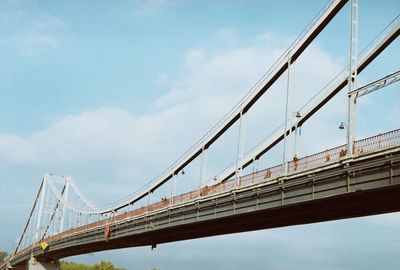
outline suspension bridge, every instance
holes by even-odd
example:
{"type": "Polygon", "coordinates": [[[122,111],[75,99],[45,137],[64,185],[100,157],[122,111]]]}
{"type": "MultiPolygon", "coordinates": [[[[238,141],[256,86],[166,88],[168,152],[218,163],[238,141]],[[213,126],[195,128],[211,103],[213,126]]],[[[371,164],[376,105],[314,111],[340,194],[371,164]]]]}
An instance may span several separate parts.
{"type": "Polygon", "coordinates": [[[58,269],[58,259],[70,256],[105,250],[149,245],[153,248],[162,243],[232,233],[394,212],[400,211],[400,129],[357,140],[355,138],[355,116],[357,100],[370,93],[400,81],[400,70],[358,88],[357,76],[400,35],[400,15],[393,19],[387,26],[362,52],[358,54],[358,0],[350,0],[350,50],[349,65],[316,94],[311,101],[291,115],[289,105],[292,66],[304,51],[349,1],[341,0],[331,0],[316,16],[306,28],[265,74],[231,111],[197,143],[155,179],[132,195],[115,203],[100,207],[92,205],[78,189],[71,177],[58,176],[49,173],[44,175],[25,226],[14,251],[0,269],[58,269]],[[288,138],[297,139],[303,125],[340,91],[348,91],[348,121],[339,126],[347,132],[347,143],[318,153],[302,157],[297,153],[289,159],[288,138]],[[243,117],[285,72],[287,76],[285,122],[247,153],[243,153],[243,117]],[[239,126],[236,160],[228,167],[211,179],[206,179],[207,152],[235,122],[239,126]],[[201,161],[199,178],[192,180],[198,182],[198,188],[182,194],[175,194],[177,179],[185,172],[185,168],[199,157],[201,161]],[[283,162],[277,166],[258,169],[258,160],[279,143],[283,143],[283,162]],[[168,183],[172,185],[171,194],[162,198],[160,202],[152,203],[151,198],[155,191],[163,187],[168,183]],[[245,175],[243,170],[253,164],[252,171],[245,175]],[[139,206],[143,200],[148,202],[139,206]]]}

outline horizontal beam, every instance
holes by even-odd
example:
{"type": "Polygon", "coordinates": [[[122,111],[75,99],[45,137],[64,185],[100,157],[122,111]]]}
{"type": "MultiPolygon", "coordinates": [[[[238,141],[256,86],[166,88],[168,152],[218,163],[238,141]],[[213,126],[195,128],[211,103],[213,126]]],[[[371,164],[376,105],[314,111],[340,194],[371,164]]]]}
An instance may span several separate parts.
{"type": "Polygon", "coordinates": [[[399,71],[391,73],[384,77],[370,83],[364,86],[354,90],[350,92],[349,92],[348,96],[357,94],[356,95],[357,98],[361,97],[383,88],[399,81],[400,81],[400,69],[399,71]]]}

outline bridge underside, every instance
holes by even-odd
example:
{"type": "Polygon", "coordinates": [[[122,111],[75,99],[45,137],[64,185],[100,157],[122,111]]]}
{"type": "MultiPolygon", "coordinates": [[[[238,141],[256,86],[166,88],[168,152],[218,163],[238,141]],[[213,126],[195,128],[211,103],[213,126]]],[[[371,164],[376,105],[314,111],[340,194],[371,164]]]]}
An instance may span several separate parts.
{"type": "MultiPolygon", "coordinates": [[[[365,216],[400,211],[400,146],[384,151],[368,155],[366,154],[353,159],[345,159],[330,165],[269,183],[263,183],[234,191],[207,197],[188,203],[168,208],[137,217],[133,217],[111,226],[111,235],[107,242],[104,237],[104,227],[97,227],[83,233],[50,243],[49,249],[45,252],[35,249],[33,253],[36,258],[41,261],[51,261],[70,256],[93,252],[120,248],[160,244],[170,242],[225,234],[272,228],[365,216]]],[[[26,265],[27,257],[16,258],[15,264],[26,265]]]]}
{"type": "Polygon", "coordinates": [[[336,196],[333,198],[320,199],[305,203],[290,205],[263,211],[258,211],[230,216],[208,221],[197,222],[193,224],[179,225],[173,228],[161,229],[122,239],[115,239],[99,245],[95,243],[82,246],[71,252],[66,251],[62,253],[62,257],[74,255],[78,252],[82,254],[97,251],[130,247],[152,245],[171,242],[226,234],[244,232],[265,229],[335,220],[381,214],[400,211],[400,185],[393,187],[357,192],[351,195],[336,196]]]}

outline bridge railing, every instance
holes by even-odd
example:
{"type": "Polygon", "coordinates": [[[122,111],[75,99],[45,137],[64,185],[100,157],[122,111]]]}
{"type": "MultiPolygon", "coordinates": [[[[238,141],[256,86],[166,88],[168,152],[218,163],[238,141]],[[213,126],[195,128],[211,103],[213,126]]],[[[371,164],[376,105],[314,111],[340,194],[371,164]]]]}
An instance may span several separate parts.
{"type": "MultiPolygon", "coordinates": [[[[293,161],[288,162],[288,175],[305,171],[335,162],[342,158],[346,158],[347,154],[346,145],[343,145],[301,158],[294,158],[293,161]]],[[[361,155],[361,154],[380,150],[400,144],[400,129],[391,131],[357,141],[355,141],[355,155],[361,155]]],[[[281,164],[276,166],[242,176],[240,178],[239,183],[239,187],[250,185],[279,178],[283,175],[283,165],[281,164]]],[[[230,180],[214,185],[203,187],[201,194],[202,196],[209,195],[229,190],[235,187],[235,179],[230,179],[230,180]]],[[[184,202],[186,200],[177,200],[180,202],[184,202]]],[[[198,191],[193,193],[198,194],[198,191]]]]}
{"type": "MultiPolygon", "coordinates": [[[[125,213],[116,217],[113,221],[117,222],[129,217],[130,218],[142,215],[148,212],[156,211],[169,206],[184,203],[198,198],[201,196],[206,196],[225,192],[234,189],[236,184],[235,178],[230,180],[204,187],[199,190],[192,191],[169,198],[162,198],[160,202],[148,205],[125,213]]],[[[292,161],[288,163],[288,175],[298,173],[312,169],[335,162],[342,158],[346,158],[346,145],[342,145],[327,150],[292,161]]],[[[358,155],[386,148],[400,144],[400,129],[399,129],[367,138],[355,142],[355,148],[358,155]]],[[[273,180],[282,176],[283,172],[283,165],[281,164],[239,177],[238,187],[242,187],[273,180]]]]}
{"type": "Polygon", "coordinates": [[[398,129],[382,134],[381,134],[360,140],[355,142],[355,147],[356,153],[362,154],[363,153],[371,152],[384,148],[390,147],[399,144],[400,140],[400,129],[398,129]]]}
{"type": "Polygon", "coordinates": [[[256,172],[240,177],[240,186],[245,186],[249,185],[263,182],[267,180],[273,179],[278,177],[282,175],[283,168],[282,164],[272,167],[256,172]]]}
{"type": "MultiPolygon", "coordinates": [[[[232,190],[236,187],[236,181],[234,178],[223,182],[201,188],[201,189],[178,195],[171,198],[162,198],[160,202],[155,203],[114,216],[92,223],[71,229],[49,237],[42,240],[49,243],[58,240],[96,228],[101,229],[109,228],[113,224],[117,222],[121,222],[126,219],[130,219],[138,217],[147,213],[159,210],[173,205],[177,205],[197,199],[200,197],[212,195],[232,190]]],[[[342,145],[318,153],[294,160],[288,163],[288,175],[303,172],[315,168],[333,163],[346,156],[346,145],[342,145]]],[[[355,155],[361,155],[395,146],[400,144],[400,129],[381,134],[360,140],[355,142],[355,155]]],[[[242,187],[264,182],[270,182],[282,176],[283,172],[283,164],[268,168],[239,177],[238,187],[242,187]]],[[[18,256],[24,254],[39,244],[39,242],[26,247],[18,252],[13,256],[18,256]]]]}
{"type": "Polygon", "coordinates": [[[340,158],[346,156],[346,145],[342,145],[331,149],[298,159],[294,156],[293,161],[288,162],[288,174],[296,173],[304,171],[318,167],[323,165],[327,163],[334,162],[338,161],[340,158]]]}
{"type": "MultiPolygon", "coordinates": [[[[346,157],[347,152],[346,145],[342,145],[331,149],[298,159],[294,158],[294,160],[288,163],[288,174],[296,173],[315,168],[330,163],[338,161],[341,158],[346,157]]],[[[358,155],[384,149],[390,147],[400,144],[400,129],[399,129],[356,141],[354,145],[354,153],[358,155]]]]}

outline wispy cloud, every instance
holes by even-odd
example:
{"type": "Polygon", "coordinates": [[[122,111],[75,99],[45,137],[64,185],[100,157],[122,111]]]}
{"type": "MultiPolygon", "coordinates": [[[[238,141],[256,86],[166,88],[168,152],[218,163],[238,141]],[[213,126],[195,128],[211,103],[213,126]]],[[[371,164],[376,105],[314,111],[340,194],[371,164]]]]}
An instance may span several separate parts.
{"type": "Polygon", "coordinates": [[[156,83],[159,85],[164,85],[168,83],[170,78],[169,79],[169,75],[166,73],[161,74],[156,80],[156,83]]]}
{"type": "Polygon", "coordinates": [[[221,29],[217,31],[217,36],[222,40],[229,43],[235,41],[237,34],[238,34],[236,29],[232,28],[224,28],[226,29],[221,29]]]}
{"type": "Polygon", "coordinates": [[[60,48],[65,38],[65,34],[68,29],[68,24],[59,18],[47,13],[34,11],[27,8],[21,3],[8,3],[15,8],[12,9],[5,7],[3,9],[0,13],[1,20],[6,27],[1,32],[2,39],[12,43],[14,47],[18,49],[22,53],[29,56],[34,56],[46,52],[48,49],[52,50],[60,48]]]}

